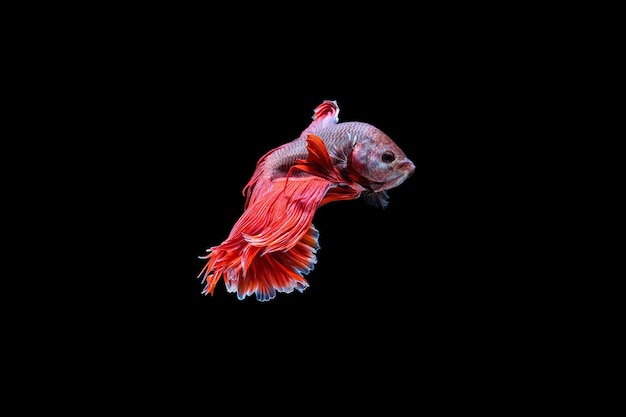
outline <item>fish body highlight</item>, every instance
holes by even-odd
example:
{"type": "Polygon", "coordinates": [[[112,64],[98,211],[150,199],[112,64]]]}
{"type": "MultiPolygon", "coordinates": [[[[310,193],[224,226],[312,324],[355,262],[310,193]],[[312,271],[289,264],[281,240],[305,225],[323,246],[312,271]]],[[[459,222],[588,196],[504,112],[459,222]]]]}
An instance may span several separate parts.
{"type": "Polygon", "coordinates": [[[311,124],[294,140],[272,149],[259,159],[251,178],[242,191],[245,198],[244,211],[233,227],[228,237],[221,244],[207,249],[207,254],[199,257],[207,261],[198,276],[205,285],[202,294],[213,295],[217,283],[223,278],[227,292],[236,293],[240,301],[254,293],[258,301],[269,301],[279,293],[291,293],[295,289],[302,292],[310,285],[304,277],[315,267],[319,232],[312,223],[315,212],[321,206],[334,201],[351,200],[362,197],[369,203],[385,208],[388,203],[387,190],[398,186],[413,174],[416,166],[387,135],[377,128],[365,122],[339,122],[339,108],[336,101],[326,100],[315,108],[311,124]]]}

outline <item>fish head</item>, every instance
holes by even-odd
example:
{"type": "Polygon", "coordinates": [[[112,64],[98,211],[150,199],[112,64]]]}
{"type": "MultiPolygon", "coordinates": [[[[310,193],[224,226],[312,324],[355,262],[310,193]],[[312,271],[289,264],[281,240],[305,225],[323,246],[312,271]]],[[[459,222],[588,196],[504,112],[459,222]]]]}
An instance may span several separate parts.
{"type": "Polygon", "coordinates": [[[367,125],[356,137],[348,165],[353,177],[359,184],[368,189],[377,192],[387,190],[399,186],[415,172],[415,165],[392,139],[377,128],[367,125]]]}

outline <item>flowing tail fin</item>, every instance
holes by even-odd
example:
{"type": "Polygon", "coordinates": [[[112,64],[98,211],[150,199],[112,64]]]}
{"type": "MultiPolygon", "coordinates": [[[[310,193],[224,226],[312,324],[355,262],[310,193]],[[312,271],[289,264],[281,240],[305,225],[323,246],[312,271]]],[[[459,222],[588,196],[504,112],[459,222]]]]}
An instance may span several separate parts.
{"type": "Polygon", "coordinates": [[[208,260],[200,274],[206,284],[203,294],[213,294],[216,285],[223,277],[227,292],[237,292],[237,297],[241,300],[254,293],[259,301],[268,301],[275,297],[277,292],[290,293],[295,289],[302,292],[310,285],[303,276],[313,269],[316,259],[315,253],[319,247],[317,230],[312,224],[303,236],[290,250],[283,252],[273,252],[263,255],[259,254],[261,248],[249,244],[240,235],[230,238],[219,246],[209,249],[207,255],[200,258],[208,260]]]}
{"type": "Polygon", "coordinates": [[[319,248],[317,230],[311,222],[318,207],[331,201],[357,198],[358,193],[345,185],[345,181],[333,165],[323,141],[318,136],[308,135],[307,140],[308,157],[291,168],[311,174],[294,177],[289,176],[271,181],[264,181],[262,175],[253,175],[254,184],[248,184],[255,196],[250,199],[242,215],[235,224],[228,238],[220,245],[208,249],[206,255],[199,258],[208,260],[199,275],[206,284],[203,294],[213,294],[216,285],[222,277],[228,292],[236,292],[240,300],[254,293],[259,301],[268,301],[275,297],[277,292],[290,293],[295,289],[302,291],[310,285],[303,276],[312,270],[316,262],[316,252],[319,248]]]}

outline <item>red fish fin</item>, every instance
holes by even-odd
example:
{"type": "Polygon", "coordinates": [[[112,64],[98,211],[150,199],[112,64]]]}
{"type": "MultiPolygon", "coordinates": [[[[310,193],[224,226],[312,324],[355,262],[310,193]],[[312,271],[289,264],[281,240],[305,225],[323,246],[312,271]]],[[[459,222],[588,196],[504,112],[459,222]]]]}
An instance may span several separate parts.
{"type": "Polygon", "coordinates": [[[302,137],[310,133],[314,133],[319,130],[325,127],[338,123],[339,108],[336,101],[325,100],[314,109],[313,121],[302,133],[300,137],[302,137]]]}
{"type": "MultiPolygon", "coordinates": [[[[336,101],[325,100],[314,109],[313,122],[301,133],[300,137],[303,137],[325,127],[338,123],[339,108],[336,101]]],[[[242,193],[246,198],[245,207],[249,206],[251,197],[255,186],[259,181],[260,182],[265,172],[264,165],[266,160],[269,155],[277,151],[280,148],[276,148],[269,151],[258,160],[254,174],[242,191],[242,193]]]]}
{"type": "Polygon", "coordinates": [[[256,258],[249,266],[244,276],[236,281],[230,280],[226,281],[226,287],[229,292],[236,292],[239,300],[254,293],[258,301],[268,301],[274,298],[278,292],[291,293],[295,289],[302,292],[310,285],[303,276],[312,270],[317,260],[315,254],[318,248],[318,232],[312,224],[305,235],[289,250],[282,252],[272,252],[256,258]]]}
{"type": "Polygon", "coordinates": [[[271,252],[288,250],[296,244],[307,231],[312,222],[315,212],[331,186],[329,180],[308,176],[291,178],[288,182],[286,178],[277,179],[261,191],[259,196],[252,199],[254,203],[246,211],[251,219],[246,228],[242,232],[245,240],[251,245],[264,248],[261,255],[271,252]]]}
{"type": "Polygon", "coordinates": [[[261,157],[257,163],[256,168],[252,176],[248,182],[243,189],[242,194],[246,197],[244,208],[246,208],[249,206],[251,197],[254,193],[256,184],[260,183],[264,180],[265,170],[265,161],[270,154],[276,151],[275,149],[269,151],[261,157]]]}
{"type": "Polygon", "coordinates": [[[307,144],[308,156],[303,160],[297,158],[297,164],[291,167],[287,176],[287,181],[293,181],[290,177],[293,171],[304,171],[316,177],[324,179],[330,182],[331,186],[319,205],[323,205],[333,201],[356,199],[362,190],[358,184],[344,178],[339,170],[334,166],[330,155],[322,139],[310,133],[307,137],[307,144]]]}
{"type": "Polygon", "coordinates": [[[292,172],[297,170],[306,172],[316,177],[322,178],[336,184],[346,183],[346,181],[338,170],[334,166],[330,155],[322,139],[317,136],[312,134],[308,134],[306,139],[308,155],[305,159],[297,159],[297,164],[291,167],[288,173],[287,178],[291,176],[292,172]]]}
{"type": "Polygon", "coordinates": [[[290,293],[295,289],[302,291],[308,286],[308,282],[302,277],[314,267],[316,260],[315,254],[318,247],[317,237],[318,233],[311,223],[315,213],[332,183],[324,179],[309,176],[293,178],[287,184],[284,178],[274,182],[262,181],[255,185],[254,195],[250,200],[250,204],[235,224],[228,238],[220,245],[209,249],[207,255],[200,258],[208,260],[199,276],[207,283],[203,293],[212,295],[216,285],[222,277],[228,292],[236,292],[239,300],[254,293],[259,301],[271,300],[278,292],[290,293]]]}

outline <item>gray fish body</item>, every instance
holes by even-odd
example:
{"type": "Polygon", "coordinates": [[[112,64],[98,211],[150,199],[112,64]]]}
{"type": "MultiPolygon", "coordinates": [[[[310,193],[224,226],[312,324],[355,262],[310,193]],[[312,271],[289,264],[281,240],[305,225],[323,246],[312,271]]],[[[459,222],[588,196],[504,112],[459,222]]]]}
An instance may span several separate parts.
{"type": "MultiPolygon", "coordinates": [[[[368,190],[380,191],[395,187],[404,181],[413,173],[415,166],[406,156],[402,150],[381,130],[367,123],[361,122],[343,122],[320,128],[312,133],[322,139],[333,161],[334,166],[341,172],[347,182],[356,182],[368,190]]],[[[306,133],[302,136],[277,148],[268,154],[265,160],[266,172],[270,180],[286,177],[291,167],[297,164],[297,159],[305,159],[308,154],[306,146],[306,133]]],[[[296,171],[291,175],[298,176],[312,175],[307,173],[296,171]]]]}

